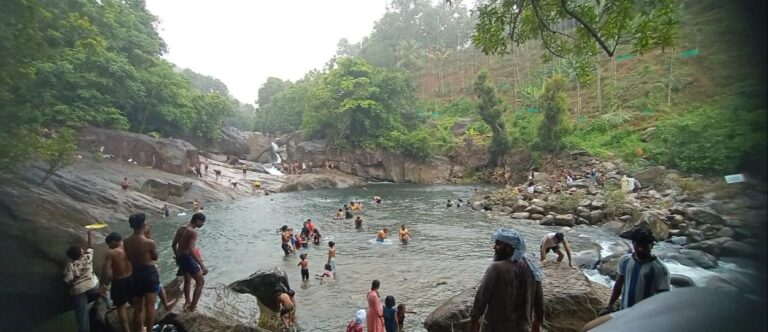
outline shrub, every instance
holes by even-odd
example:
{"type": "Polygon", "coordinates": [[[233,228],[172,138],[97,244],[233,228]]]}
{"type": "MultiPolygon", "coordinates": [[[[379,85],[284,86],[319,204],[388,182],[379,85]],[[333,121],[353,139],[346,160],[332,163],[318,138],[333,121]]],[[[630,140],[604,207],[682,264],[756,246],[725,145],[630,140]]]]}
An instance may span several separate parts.
{"type": "Polygon", "coordinates": [[[554,207],[557,212],[562,213],[575,213],[580,203],[586,196],[583,192],[578,191],[573,193],[563,193],[557,196],[554,203],[554,207]]]}

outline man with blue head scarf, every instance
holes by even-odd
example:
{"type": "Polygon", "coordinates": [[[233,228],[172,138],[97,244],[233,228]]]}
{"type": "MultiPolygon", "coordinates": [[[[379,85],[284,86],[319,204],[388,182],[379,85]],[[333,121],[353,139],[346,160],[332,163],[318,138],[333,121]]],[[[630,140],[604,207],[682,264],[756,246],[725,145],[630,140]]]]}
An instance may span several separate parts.
{"type": "Polygon", "coordinates": [[[526,247],[524,238],[520,233],[512,229],[500,228],[491,236],[491,240],[495,242],[494,249],[494,261],[487,269],[485,275],[478,288],[470,314],[471,322],[471,331],[476,332],[480,330],[479,317],[483,316],[482,331],[487,332],[518,332],[539,331],[543,318],[543,295],[541,283],[541,273],[536,264],[524,255],[526,247]]]}

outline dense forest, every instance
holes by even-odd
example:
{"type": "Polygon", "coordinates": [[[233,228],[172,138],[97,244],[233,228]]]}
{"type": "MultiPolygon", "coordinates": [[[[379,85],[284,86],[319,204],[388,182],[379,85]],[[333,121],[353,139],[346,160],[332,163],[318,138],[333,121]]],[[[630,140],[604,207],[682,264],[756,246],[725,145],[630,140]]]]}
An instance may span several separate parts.
{"type": "Polygon", "coordinates": [[[75,147],[75,131],[84,126],[100,126],[166,137],[179,137],[205,143],[216,139],[223,124],[275,134],[301,131],[305,139],[324,138],[343,148],[381,148],[424,160],[436,155],[456,157],[457,149],[468,140],[488,148],[492,155],[491,166],[503,165],[507,151],[523,147],[541,156],[571,149],[585,149],[598,156],[623,158],[633,169],[659,163],[686,171],[712,175],[744,171],[750,165],[765,165],[766,135],[765,76],[755,75],[765,70],[765,36],[754,28],[750,4],[684,0],[586,2],[575,4],[551,0],[525,1],[499,0],[483,1],[472,7],[461,1],[393,0],[368,36],[358,43],[339,40],[336,54],[322,67],[293,82],[272,76],[259,88],[255,105],[234,100],[221,80],[176,67],[161,57],[166,46],[157,33],[157,18],[147,11],[143,0],[11,0],[0,5],[0,170],[14,170],[28,160],[43,160],[54,170],[70,160],[75,147]],[[450,129],[460,118],[472,124],[462,137],[455,137],[450,129]]]}

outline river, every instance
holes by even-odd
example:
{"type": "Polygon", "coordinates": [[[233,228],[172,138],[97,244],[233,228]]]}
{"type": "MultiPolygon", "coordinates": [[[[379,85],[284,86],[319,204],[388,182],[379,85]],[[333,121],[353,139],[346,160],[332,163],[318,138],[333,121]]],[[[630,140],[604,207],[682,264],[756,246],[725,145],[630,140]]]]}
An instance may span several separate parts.
{"type": "MultiPolygon", "coordinates": [[[[365,296],[373,279],[381,280],[380,296],[393,295],[398,303],[404,303],[418,313],[406,316],[406,331],[424,331],[422,320],[442,302],[478,282],[493,256],[490,234],[497,228],[503,226],[516,228],[525,236],[529,248],[536,248],[543,235],[559,228],[539,225],[530,221],[513,220],[506,217],[491,217],[485,212],[471,210],[468,206],[445,208],[446,200],[469,199],[474,189],[492,191],[492,186],[380,184],[370,184],[367,191],[360,188],[319,190],[276,194],[217,203],[205,203],[207,220],[200,230],[198,243],[209,271],[206,286],[229,283],[245,277],[258,270],[276,266],[287,271],[291,288],[296,289],[297,321],[306,331],[342,331],[356,310],[367,306],[365,296]],[[337,249],[337,281],[321,285],[314,277],[306,285],[302,285],[298,266],[298,255],[284,256],[280,248],[280,238],[276,229],[285,224],[298,231],[306,218],[312,218],[325,238],[321,246],[312,245],[300,251],[308,254],[311,275],[322,273],[327,254],[327,241],[335,240],[337,249]],[[337,221],[332,219],[341,204],[358,198],[366,204],[360,214],[364,221],[362,230],[355,230],[352,220],[337,221]],[[395,233],[401,224],[406,224],[414,236],[408,245],[400,245],[394,235],[393,241],[382,244],[372,243],[376,230],[387,227],[395,233]],[[375,194],[383,197],[383,204],[377,206],[370,201],[375,194]]],[[[189,215],[151,221],[151,231],[160,249],[160,266],[162,282],[169,282],[175,275],[175,266],[172,260],[171,242],[175,229],[189,220],[189,215]]],[[[597,247],[619,239],[596,228],[581,228],[579,232],[568,233],[568,239],[574,252],[597,247]]],[[[667,264],[671,272],[689,276],[700,284],[713,275],[733,275],[744,271],[733,263],[724,263],[714,270],[686,267],[670,260],[667,264]]],[[[608,284],[608,280],[593,271],[585,271],[592,280],[608,284]]],[[[662,242],[654,250],[663,251],[673,246],[662,242]]]]}

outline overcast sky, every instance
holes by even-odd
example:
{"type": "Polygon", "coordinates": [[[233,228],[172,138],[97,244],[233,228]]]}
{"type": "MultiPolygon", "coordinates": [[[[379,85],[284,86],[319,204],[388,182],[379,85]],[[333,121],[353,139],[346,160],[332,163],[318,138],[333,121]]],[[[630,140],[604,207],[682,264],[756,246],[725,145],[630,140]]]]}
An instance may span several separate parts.
{"type": "Polygon", "coordinates": [[[269,76],[295,81],[312,69],[320,69],[335,53],[338,40],[345,37],[355,44],[371,32],[373,25],[385,12],[387,0],[146,0],[147,8],[160,19],[159,33],[168,45],[168,52],[164,57],[178,66],[217,78],[226,84],[231,94],[242,102],[255,103],[258,89],[269,76]]]}

